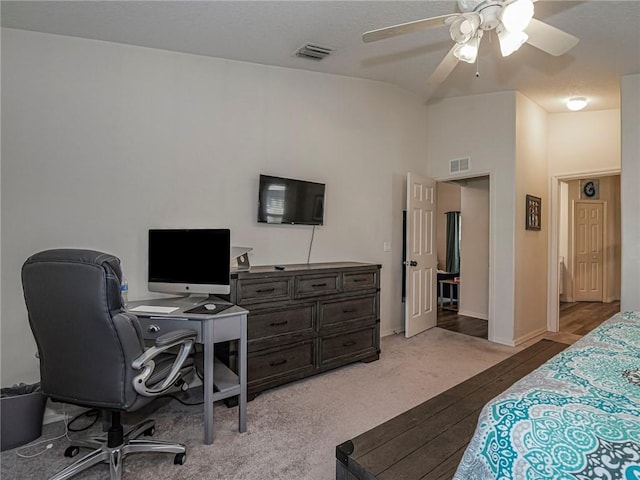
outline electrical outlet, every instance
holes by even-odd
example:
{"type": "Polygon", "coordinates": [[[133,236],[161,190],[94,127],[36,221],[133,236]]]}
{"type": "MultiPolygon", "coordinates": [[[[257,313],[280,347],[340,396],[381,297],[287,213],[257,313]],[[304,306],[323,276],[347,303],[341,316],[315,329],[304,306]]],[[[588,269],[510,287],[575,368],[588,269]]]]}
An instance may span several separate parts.
{"type": "Polygon", "coordinates": [[[391,250],[391,242],[384,242],[383,245],[383,251],[386,252],[390,252],[391,250]]]}

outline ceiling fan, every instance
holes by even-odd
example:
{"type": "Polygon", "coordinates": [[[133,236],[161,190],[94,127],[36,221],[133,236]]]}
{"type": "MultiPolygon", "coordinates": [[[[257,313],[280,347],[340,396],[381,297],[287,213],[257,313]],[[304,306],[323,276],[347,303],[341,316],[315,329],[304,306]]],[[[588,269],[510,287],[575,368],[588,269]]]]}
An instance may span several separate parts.
{"type": "Polygon", "coordinates": [[[439,84],[447,78],[460,60],[471,64],[476,61],[480,42],[485,32],[495,30],[503,56],[507,56],[519,49],[522,44],[527,43],[551,55],[560,56],[578,44],[579,38],[534,18],[534,0],[456,0],[460,12],[438,16],[382,28],[366,32],[362,36],[363,41],[368,43],[435,27],[449,26],[450,35],[455,44],[428,79],[429,84],[439,84]]]}

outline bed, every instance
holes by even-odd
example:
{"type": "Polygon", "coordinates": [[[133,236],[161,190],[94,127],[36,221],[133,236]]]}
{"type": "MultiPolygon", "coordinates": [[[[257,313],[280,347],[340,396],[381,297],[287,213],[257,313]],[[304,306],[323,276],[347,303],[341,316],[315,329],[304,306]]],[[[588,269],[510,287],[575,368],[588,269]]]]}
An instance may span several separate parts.
{"type": "Polygon", "coordinates": [[[487,404],[481,411],[475,432],[455,473],[454,480],[514,479],[519,480],[550,479],[566,480],[618,479],[627,480],[640,480],[640,312],[626,312],[615,315],[577,342],[517,382],[487,404]]]}

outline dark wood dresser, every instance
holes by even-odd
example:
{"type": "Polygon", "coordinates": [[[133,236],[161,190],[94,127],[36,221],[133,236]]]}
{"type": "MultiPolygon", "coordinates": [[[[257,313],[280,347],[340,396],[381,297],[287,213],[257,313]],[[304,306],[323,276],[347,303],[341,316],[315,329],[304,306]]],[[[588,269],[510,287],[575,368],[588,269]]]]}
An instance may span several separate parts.
{"type": "Polygon", "coordinates": [[[256,266],[246,271],[233,271],[231,278],[231,301],[249,311],[247,327],[248,341],[248,394],[253,396],[263,390],[357,361],[367,362],[379,359],[380,333],[379,301],[380,265],[354,262],[283,265],[281,271],[272,266],[256,266]]]}

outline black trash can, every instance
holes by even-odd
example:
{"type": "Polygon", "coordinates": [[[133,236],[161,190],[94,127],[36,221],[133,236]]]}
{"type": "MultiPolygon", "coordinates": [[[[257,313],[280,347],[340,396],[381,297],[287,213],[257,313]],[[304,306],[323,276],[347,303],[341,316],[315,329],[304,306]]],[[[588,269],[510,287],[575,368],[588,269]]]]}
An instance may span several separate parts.
{"type": "Polygon", "coordinates": [[[0,405],[1,451],[12,449],[33,441],[42,434],[42,426],[46,397],[42,394],[39,383],[31,385],[22,384],[0,389],[0,405]]]}

